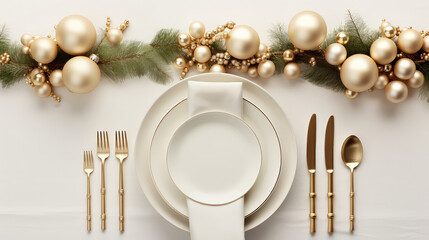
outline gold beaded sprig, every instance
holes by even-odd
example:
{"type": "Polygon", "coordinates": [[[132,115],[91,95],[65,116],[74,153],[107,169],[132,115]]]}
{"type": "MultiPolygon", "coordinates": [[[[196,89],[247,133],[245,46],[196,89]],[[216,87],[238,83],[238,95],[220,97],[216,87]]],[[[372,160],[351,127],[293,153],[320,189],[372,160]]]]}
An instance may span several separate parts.
{"type": "Polygon", "coordinates": [[[106,29],[107,37],[108,41],[112,44],[115,45],[119,44],[122,41],[123,37],[123,32],[129,25],[129,20],[126,20],[117,27],[112,27],[111,25],[111,21],[110,17],[107,17],[106,26],[105,31],[106,29]]]}
{"type": "MultiPolygon", "coordinates": [[[[38,67],[37,67],[33,69],[28,73],[24,75],[27,84],[32,87],[36,89],[35,90],[36,95],[42,98],[50,97],[56,101],[61,103],[61,99],[62,98],[55,94],[54,90],[53,89],[53,84],[51,83],[49,78],[52,73],[52,71],[47,67],[49,66],[39,63],[38,67]]],[[[54,71],[58,71],[60,70],[56,70],[54,71]]]]}
{"type": "Polygon", "coordinates": [[[5,52],[5,53],[2,54],[0,58],[0,64],[3,65],[8,64],[10,61],[10,56],[9,54],[5,52]]]}

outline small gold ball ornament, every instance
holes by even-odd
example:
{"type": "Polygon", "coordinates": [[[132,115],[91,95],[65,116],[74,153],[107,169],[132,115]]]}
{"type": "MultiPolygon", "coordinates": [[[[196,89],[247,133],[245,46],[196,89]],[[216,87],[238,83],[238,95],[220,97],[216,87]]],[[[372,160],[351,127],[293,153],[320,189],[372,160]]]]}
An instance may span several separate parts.
{"type": "Polygon", "coordinates": [[[342,82],[346,88],[356,92],[362,92],[367,90],[373,86],[377,80],[378,76],[378,70],[377,65],[372,58],[366,55],[362,54],[355,54],[346,59],[342,65],[340,72],[340,76],[342,82]]]}
{"type": "Polygon", "coordinates": [[[224,66],[219,64],[215,64],[211,66],[210,71],[210,72],[215,73],[225,73],[226,71],[224,66]]]}
{"type": "Polygon", "coordinates": [[[91,91],[96,88],[100,81],[101,75],[100,69],[96,63],[87,57],[83,56],[77,56],[67,61],[62,70],[63,80],[64,84],[69,91],[74,93],[83,94],[87,93],[91,91]]]}
{"type": "Polygon", "coordinates": [[[211,56],[211,51],[209,47],[205,46],[199,46],[194,50],[194,54],[195,60],[201,63],[204,63],[210,60],[211,56]]]}
{"type": "Polygon", "coordinates": [[[45,98],[50,96],[52,92],[52,90],[51,85],[47,83],[44,83],[40,85],[35,87],[35,92],[38,97],[45,98]]]}
{"type": "Polygon", "coordinates": [[[267,46],[265,44],[261,43],[260,42],[258,53],[257,51],[256,57],[262,57],[266,52],[267,54],[267,46]]]}
{"type": "Polygon", "coordinates": [[[403,101],[407,98],[408,94],[408,88],[405,83],[404,83],[401,81],[392,81],[386,86],[385,91],[385,95],[387,99],[388,100],[393,103],[399,103],[403,101]]]}
{"type": "Polygon", "coordinates": [[[174,62],[174,67],[175,65],[176,69],[184,69],[186,66],[186,60],[184,58],[180,57],[178,58],[176,58],[174,62]]]}
{"type": "Polygon", "coordinates": [[[185,46],[189,45],[191,41],[191,38],[189,34],[187,33],[180,33],[178,37],[178,41],[179,45],[184,47],[185,46]]]}
{"type": "Polygon", "coordinates": [[[423,39],[423,43],[422,48],[425,52],[429,52],[429,35],[425,36],[423,39]]]}
{"type": "Polygon", "coordinates": [[[30,34],[25,33],[25,34],[22,35],[20,39],[20,40],[22,44],[22,45],[27,46],[28,46],[29,41],[33,39],[33,36],[30,34]]]}
{"type": "Polygon", "coordinates": [[[290,39],[294,46],[300,49],[305,50],[313,50],[317,48],[322,44],[326,37],[327,33],[327,26],[323,18],[318,14],[314,12],[310,11],[304,11],[295,15],[291,20],[288,27],[288,34],[290,39]]]}
{"type": "Polygon", "coordinates": [[[62,70],[58,69],[55,70],[50,73],[49,77],[49,81],[51,85],[55,87],[59,87],[64,86],[64,85],[62,74],[62,70]]]}
{"type": "Polygon", "coordinates": [[[253,66],[252,66],[248,68],[248,75],[253,78],[254,78],[258,76],[258,72],[257,67],[253,66]]]}
{"type": "Polygon", "coordinates": [[[285,65],[283,72],[284,75],[287,79],[292,80],[297,78],[300,76],[301,70],[300,66],[297,63],[291,62],[285,65]]]}
{"type": "Polygon", "coordinates": [[[71,55],[82,55],[88,52],[93,46],[96,40],[96,31],[94,26],[91,21],[84,17],[79,15],[71,15],[64,18],[60,21],[56,27],[56,39],[61,49],[65,52],[71,55]]]}
{"type": "Polygon", "coordinates": [[[229,33],[226,39],[226,48],[230,55],[238,59],[247,59],[252,57],[257,54],[259,49],[260,43],[260,39],[258,33],[254,29],[249,26],[245,25],[238,25],[233,28],[229,33]]]}
{"type": "Polygon", "coordinates": [[[374,60],[375,62],[379,64],[384,65],[391,63],[396,58],[397,54],[397,47],[395,43],[395,42],[390,39],[386,38],[380,38],[378,39],[372,43],[370,50],[370,55],[374,60]]]}
{"type": "Polygon", "coordinates": [[[396,36],[396,28],[394,26],[390,25],[386,26],[382,29],[382,31],[384,36],[388,38],[394,38],[392,37],[396,36]]]}
{"type": "Polygon", "coordinates": [[[330,44],[325,50],[325,58],[328,63],[332,65],[339,65],[344,62],[347,57],[347,51],[345,47],[341,44],[337,43],[332,43],[334,44],[330,44]]]}
{"type": "Polygon", "coordinates": [[[205,32],[205,27],[203,23],[199,21],[195,21],[191,23],[189,27],[189,32],[191,36],[197,39],[203,37],[205,32]]]}
{"type": "Polygon", "coordinates": [[[338,34],[337,32],[336,38],[336,42],[340,44],[345,45],[349,42],[349,38],[350,39],[348,34],[344,32],[339,32],[338,34]]]}
{"type": "Polygon", "coordinates": [[[285,62],[293,61],[295,56],[294,52],[292,51],[294,50],[288,49],[286,50],[285,50],[283,54],[283,58],[285,62]]]}
{"type": "Polygon", "coordinates": [[[381,73],[378,77],[376,83],[374,85],[375,88],[378,89],[384,89],[389,82],[389,78],[385,73],[381,73]]]}
{"type": "Polygon", "coordinates": [[[201,73],[205,72],[206,71],[208,67],[206,63],[198,63],[196,66],[197,71],[201,73]]]}
{"type": "Polygon", "coordinates": [[[46,80],[45,74],[42,72],[38,72],[40,73],[37,73],[31,78],[32,82],[35,86],[39,86],[43,84],[46,80]]]}
{"type": "Polygon", "coordinates": [[[259,76],[260,76],[263,78],[268,78],[272,76],[274,74],[275,70],[275,64],[270,60],[266,60],[258,64],[258,68],[257,68],[259,76]]]}
{"type": "Polygon", "coordinates": [[[348,89],[346,89],[345,92],[345,96],[350,99],[353,99],[357,97],[358,96],[358,92],[353,91],[348,89]]]}
{"type": "Polygon", "coordinates": [[[420,71],[416,70],[414,74],[412,78],[411,78],[407,81],[407,85],[412,88],[420,88],[424,83],[425,79],[424,74],[420,71]]]}
{"type": "Polygon", "coordinates": [[[123,33],[120,29],[116,28],[112,28],[107,31],[107,39],[111,44],[116,45],[120,43],[122,41],[123,37],[123,33]]]}
{"type": "Polygon", "coordinates": [[[27,46],[23,46],[22,51],[22,53],[26,55],[27,54],[29,54],[30,50],[31,49],[27,46]]]}
{"type": "Polygon", "coordinates": [[[423,38],[421,34],[421,33],[416,30],[412,29],[408,29],[406,30],[401,32],[398,37],[397,41],[399,49],[406,53],[411,54],[413,54],[417,52],[422,48],[423,44],[423,38]]]}
{"type": "Polygon", "coordinates": [[[47,64],[53,61],[56,57],[58,52],[57,45],[51,38],[44,37],[40,37],[32,42],[31,46],[29,50],[30,53],[32,58],[39,63],[46,64],[47,64]]]}
{"type": "Polygon", "coordinates": [[[394,72],[395,76],[402,80],[407,80],[411,78],[414,74],[416,70],[416,66],[414,62],[411,59],[407,58],[401,58],[395,63],[394,68],[394,72]]]}

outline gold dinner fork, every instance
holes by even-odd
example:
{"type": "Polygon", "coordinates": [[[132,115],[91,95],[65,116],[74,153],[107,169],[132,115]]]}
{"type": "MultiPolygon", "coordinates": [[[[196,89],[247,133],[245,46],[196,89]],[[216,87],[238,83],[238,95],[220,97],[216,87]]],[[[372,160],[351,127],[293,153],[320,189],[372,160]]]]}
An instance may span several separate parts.
{"type": "Polygon", "coordinates": [[[105,161],[110,155],[110,149],[109,144],[108,133],[105,131],[98,131],[97,134],[97,155],[100,159],[102,164],[101,167],[101,229],[104,230],[106,229],[106,203],[105,205],[106,197],[105,176],[105,161]]]}
{"type": "Polygon", "coordinates": [[[120,163],[119,178],[119,231],[122,232],[124,231],[124,194],[123,173],[123,164],[124,160],[128,157],[128,147],[127,136],[126,131],[116,131],[115,134],[115,155],[117,159],[118,159],[120,163]]]}
{"type": "Polygon", "coordinates": [[[84,154],[84,172],[86,173],[87,177],[87,230],[90,231],[91,231],[91,202],[90,183],[90,176],[91,174],[94,170],[94,165],[92,151],[85,151],[84,154]]]}

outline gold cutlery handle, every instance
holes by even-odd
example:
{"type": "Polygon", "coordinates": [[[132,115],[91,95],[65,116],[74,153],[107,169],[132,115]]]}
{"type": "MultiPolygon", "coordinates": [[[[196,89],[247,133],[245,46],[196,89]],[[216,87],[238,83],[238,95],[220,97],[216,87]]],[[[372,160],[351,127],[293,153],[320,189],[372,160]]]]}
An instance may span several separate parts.
{"type": "Polygon", "coordinates": [[[120,165],[119,182],[119,231],[122,232],[124,231],[124,193],[123,174],[123,164],[121,161],[120,165]]]}
{"type": "Polygon", "coordinates": [[[106,229],[106,203],[105,205],[106,197],[105,178],[105,173],[104,162],[102,163],[101,178],[102,178],[101,183],[101,229],[104,230],[106,229]]]}
{"type": "Polygon", "coordinates": [[[317,219],[316,210],[316,204],[315,199],[317,195],[316,196],[315,187],[315,171],[310,171],[310,191],[309,195],[310,199],[310,215],[309,213],[310,221],[310,232],[312,233],[316,232],[316,217],[317,219]]]}
{"type": "Polygon", "coordinates": [[[90,177],[88,173],[87,180],[87,230],[88,232],[91,231],[91,202],[90,185],[90,177]]]}
{"type": "Polygon", "coordinates": [[[355,196],[354,189],[354,172],[352,168],[351,173],[351,177],[350,194],[350,231],[354,231],[354,218],[355,220],[354,211],[354,194],[355,196]]]}
{"type": "Polygon", "coordinates": [[[327,213],[328,221],[328,232],[330,233],[334,232],[334,201],[333,203],[334,198],[334,194],[333,177],[333,170],[328,170],[328,191],[327,195],[328,199],[328,215],[327,213]]]}

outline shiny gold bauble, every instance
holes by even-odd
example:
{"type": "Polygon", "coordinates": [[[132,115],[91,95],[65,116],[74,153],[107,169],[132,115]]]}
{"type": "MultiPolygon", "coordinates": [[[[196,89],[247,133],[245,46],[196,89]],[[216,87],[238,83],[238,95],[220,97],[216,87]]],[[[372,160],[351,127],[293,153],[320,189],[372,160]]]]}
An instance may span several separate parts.
{"type": "Polygon", "coordinates": [[[411,59],[407,58],[401,58],[395,63],[394,68],[394,72],[395,76],[402,80],[407,80],[411,78],[414,74],[416,70],[416,66],[414,62],[411,59]]]}
{"type": "Polygon", "coordinates": [[[259,76],[260,76],[263,78],[268,78],[272,76],[274,74],[275,70],[275,64],[270,60],[265,60],[258,64],[258,68],[257,68],[259,76]]]}
{"type": "Polygon", "coordinates": [[[39,72],[32,76],[31,81],[32,79],[32,83],[36,86],[39,86],[43,84],[46,80],[45,74],[43,72],[39,72]]]}
{"type": "Polygon", "coordinates": [[[199,21],[195,21],[191,23],[189,27],[189,32],[191,36],[198,39],[199,38],[203,37],[205,32],[205,27],[203,23],[199,21]]]}
{"type": "Polygon", "coordinates": [[[377,80],[378,76],[378,71],[377,64],[369,56],[362,54],[355,54],[346,59],[342,65],[340,72],[340,76],[342,82],[346,88],[356,92],[362,92],[367,90],[373,86],[377,80]]]}
{"type": "Polygon", "coordinates": [[[295,54],[294,54],[293,50],[289,49],[285,50],[283,53],[283,57],[284,61],[289,62],[289,61],[293,61],[294,59],[295,54]]]}
{"type": "Polygon", "coordinates": [[[44,98],[49,97],[52,91],[52,90],[51,86],[47,83],[44,83],[40,85],[35,87],[35,92],[38,97],[44,98]]]}
{"type": "Polygon", "coordinates": [[[254,29],[249,26],[243,25],[238,25],[233,28],[229,33],[226,39],[226,48],[230,55],[236,58],[241,59],[247,59],[252,57],[257,54],[259,49],[260,43],[260,39],[258,33],[254,29]]]}
{"type": "Polygon", "coordinates": [[[404,83],[401,81],[392,81],[386,86],[385,91],[385,95],[387,99],[388,100],[393,103],[399,103],[403,101],[407,98],[408,92],[408,88],[405,83],[404,83]]]}
{"type": "Polygon", "coordinates": [[[304,11],[295,15],[291,20],[288,27],[288,34],[290,39],[294,46],[300,49],[305,50],[313,50],[317,48],[322,44],[326,37],[327,33],[327,26],[323,18],[318,14],[314,12],[310,11],[304,11]]]}
{"type": "Polygon", "coordinates": [[[382,30],[384,36],[388,38],[394,38],[392,37],[396,36],[396,29],[394,26],[390,25],[387,25],[389,26],[385,26],[382,30]]]}
{"type": "Polygon", "coordinates": [[[226,71],[224,66],[219,64],[215,64],[211,66],[210,71],[210,72],[215,73],[225,73],[226,71]]]}
{"type": "Polygon", "coordinates": [[[206,71],[208,67],[206,63],[198,63],[196,66],[197,71],[201,73],[205,72],[206,71]]]}
{"type": "Polygon", "coordinates": [[[39,63],[46,64],[47,64],[53,61],[56,57],[58,52],[57,45],[51,38],[44,37],[40,37],[32,42],[31,46],[29,50],[30,53],[32,58],[39,63]]]}
{"type": "Polygon", "coordinates": [[[422,48],[425,52],[429,52],[429,34],[427,37],[426,35],[423,39],[423,43],[422,48]]]}
{"type": "Polygon", "coordinates": [[[55,70],[50,73],[49,77],[49,81],[51,85],[55,87],[59,87],[64,86],[64,85],[62,74],[62,70],[58,69],[55,70]]]}
{"type": "Polygon", "coordinates": [[[257,77],[258,75],[258,71],[256,67],[254,66],[252,66],[248,68],[248,75],[253,78],[257,77]]]}
{"type": "Polygon", "coordinates": [[[116,45],[120,43],[122,41],[123,37],[123,33],[120,29],[116,28],[112,28],[107,31],[107,39],[111,44],[116,45]]]}
{"type": "Polygon", "coordinates": [[[374,85],[375,88],[378,89],[384,89],[389,82],[389,78],[385,73],[381,73],[378,77],[376,83],[374,85]]]}
{"type": "Polygon", "coordinates": [[[399,49],[406,53],[411,54],[413,54],[417,52],[422,48],[423,42],[423,38],[421,34],[421,33],[416,30],[412,29],[408,29],[406,30],[401,32],[398,37],[397,41],[399,49]]]}
{"type": "Polygon", "coordinates": [[[374,60],[377,64],[385,65],[390,63],[396,58],[397,54],[397,47],[395,43],[395,42],[390,39],[386,38],[380,38],[378,39],[372,43],[370,50],[370,55],[374,60]]]}
{"type": "Polygon", "coordinates": [[[23,46],[22,49],[22,53],[25,54],[29,54],[30,50],[31,49],[27,46],[23,46]]]}
{"type": "Polygon", "coordinates": [[[258,51],[256,55],[256,57],[262,57],[266,52],[267,54],[267,46],[265,44],[261,43],[260,43],[258,51]]]}
{"type": "Polygon", "coordinates": [[[84,56],[77,56],[67,61],[63,68],[62,72],[64,84],[69,91],[75,93],[82,94],[87,93],[91,91],[96,88],[100,81],[101,74],[100,70],[98,66],[95,62],[84,56]]]}
{"type": "Polygon", "coordinates": [[[348,34],[344,32],[339,32],[336,36],[336,42],[343,45],[347,44],[349,42],[349,38],[350,39],[348,34]]]}
{"type": "Polygon", "coordinates": [[[184,58],[180,57],[178,58],[176,58],[174,62],[174,67],[175,65],[176,69],[184,69],[186,66],[186,60],[184,58]]]}
{"type": "Polygon", "coordinates": [[[64,18],[60,21],[56,27],[56,39],[61,49],[65,52],[71,55],[82,55],[88,52],[93,46],[96,40],[96,31],[94,26],[91,21],[84,17],[79,15],[71,15],[64,18]]]}
{"type": "Polygon", "coordinates": [[[199,46],[194,50],[194,54],[195,60],[201,63],[204,63],[210,60],[211,56],[211,51],[209,47],[205,46],[199,46]]]}
{"type": "Polygon", "coordinates": [[[334,44],[330,44],[325,50],[325,58],[328,63],[332,65],[339,65],[344,62],[347,57],[347,51],[345,47],[341,44],[337,43],[332,43],[334,44]]]}
{"type": "Polygon", "coordinates": [[[27,34],[23,34],[20,39],[20,40],[22,44],[22,45],[27,46],[28,46],[28,42],[33,39],[33,36],[29,34],[25,33],[27,34]]]}
{"type": "Polygon", "coordinates": [[[189,34],[185,33],[182,33],[178,35],[178,41],[179,45],[183,46],[187,46],[191,42],[191,38],[189,34]]]}
{"type": "Polygon", "coordinates": [[[288,63],[287,63],[284,68],[283,73],[286,78],[292,80],[297,78],[300,76],[301,70],[300,66],[296,63],[292,62],[288,63]]]}
{"type": "Polygon", "coordinates": [[[416,70],[414,74],[412,78],[411,78],[407,81],[407,85],[412,88],[420,88],[424,83],[425,79],[424,74],[420,71],[416,70]]]}
{"type": "Polygon", "coordinates": [[[358,96],[358,92],[353,91],[348,89],[346,89],[345,92],[345,96],[350,99],[353,99],[357,97],[358,96]]]}

